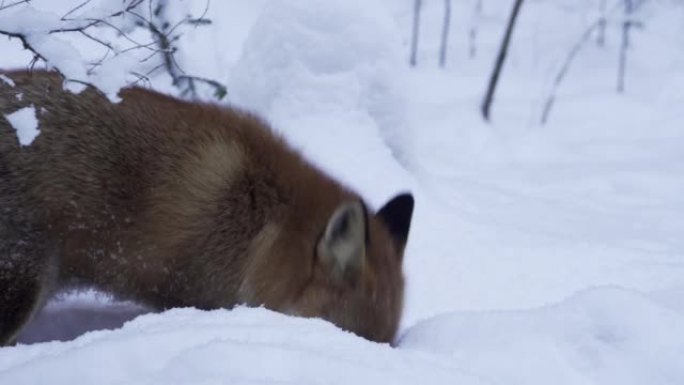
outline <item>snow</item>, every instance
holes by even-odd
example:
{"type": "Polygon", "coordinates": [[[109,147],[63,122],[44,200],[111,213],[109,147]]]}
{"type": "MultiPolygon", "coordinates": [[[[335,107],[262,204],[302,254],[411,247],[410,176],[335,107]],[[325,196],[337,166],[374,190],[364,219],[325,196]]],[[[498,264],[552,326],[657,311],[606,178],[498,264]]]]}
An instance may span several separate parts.
{"type": "Polygon", "coordinates": [[[397,26],[380,3],[336,0],[327,2],[316,1],[274,2],[257,18],[247,39],[242,57],[237,60],[228,83],[229,101],[267,116],[287,137],[291,143],[319,165],[368,197],[378,207],[393,194],[411,186],[411,178],[395,159],[396,149],[387,145],[386,138],[404,130],[402,113],[395,108],[402,105],[402,71],[394,64],[401,61],[397,26]],[[375,183],[380,177],[386,182],[380,185],[375,183]],[[367,158],[359,157],[359,153],[367,154],[367,158]]]}
{"type": "Polygon", "coordinates": [[[16,86],[15,85],[15,84],[12,79],[11,79],[5,75],[0,74],[0,81],[2,81],[12,87],[16,86]]]}
{"type": "Polygon", "coordinates": [[[4,115],[4,116],[10,124],[16,131],[17,138],[21,146],[29,146],[40,133],[36,116],[35,107],[28,107],[22,108],[12,113],[4,115]]]}
{"type": "MultiPolygon", "coordinates": [[[[56,385],[77,382],[105,384],[131,383],[135,384],[166,383],[190,384],[219,383],[261,384],[318,383],[340,384],[385,382],[395,384],[574,384],[680,384],[684,379],[684,367],[678,364],[684,356],[684,314],[635,291],[613,287],[603,287],[584,290],[561,302],[534,309],[446,313],[416,324],[404,332],[395,349],[385,344],[370,343],[321,320],[290,317],[263,309],[242,308],[205,312],[192,309],[174,309],[161,314],[141,315],[114,331],[92,331],[73,341],[25,345],[0,350],[0,383],[35,384],[48,377],[56,385]]],[[[119,324],[121,314],[132,316],[144,312],[138,309],[114,306],[103,312],[108,316],[98,321],[119,324]]],[[[61,310],[79,313],[97,307],[88,296],[81,295],[61,310]]],[[[47,329],[61,303],[57,302],[47,307],[52,319],[38,319],[47,329]]],[[[72,314],[70,320],[79,320],[72,314]]]]}
{"type": "MultiPolygon", "coordinates": [[[[367,342],[320,320],[289,317],[261,309],[203,312],[186,308],[139,316],[147,310],[92,294],[69,296],[50,303],[24,333],[18,346],[0,349],[0,383],[24,384],[81,382],[151,384],[405,383],[512,384],[684,384],[684,178],[683,86],[682,5],[675,2],[646,1],[636,16],[646,28],[633,30],[624,95],[615,92],[621,16],[618,7],[611,8],[605,47],[597,47],[593,37],[582,49],[560,87],[547,125],[538,124],[550,86],[570,49],[599,14],[593,1],[559,0],[525,3],[493,110],[493,121],[486,125],[479,116],[479,105],[511,2],[485,0],[481,16],[473,12],[476,1],[454,2],[447,68],[437,67],[442,1],[425,0],[417,68],[407,67],[413,1],[286,0],[245,2],[230,0],[211,3],[207,16],[213,24],[188,30],[179,41],[181,66],[189,72],[227,83],[228,101],[260,113],[313,162],[363,194],[377,208],[398,191],[410,190],[416,195],[416,210],[405,260],[407,281],[406,306],[396,347],[367,342]],[[470,57],[469,29],[477,18],[476,57],[470,57]]],[[[104,91],[114,94],[137,58],[123,56],[100,67],[97,78],[110,79],[104,91]]],[[[30,59],[20,48],[2,41],[0,50],[17,53],[0,57],[0,65],[25,65],[30,59]]],[[[152,86],[174,93],[167,76],[151,77],[152,86]]],[[[97,57],[82,41],[67,41],[83,57],[97,57]]],[[[188,2],[178,9],[202,13],[205,2],[188,2]]],[[[104,0],[94,12],[109,13],[115,5],[104,0]]],[[[45,13],[64,14],[45,1],[45,13]]]]}
{"type": "MultiPolygon", "coordinates": [[[[63,22],[59,16],[55,14],[38,10],[31,6],[24,6],[15,11],[3,12],[0,16],[0,23],[5,31],[25,34],[27,42],[33,46],[40,55],[49,59],[50,65],[60,69],[69,79],[83,80],[87,78],[86,69],[80,54],[71,44],[44,32],[57,29],[63,26],[63,22]]],[[[84,85],[80,83],[69,82],[65,85],[70,91],[79,92],[85,89],[84,85]]],[[[67,28],[78,26],[68,22],[67,28]]]]}
{"type": "Polygon", "coordinates": [[[477,312],[459,312],[441,315],[417,324],[404,335],[400,344],[403,349],[423,351],[451,357],[458,367],[464,367],[481,374],[495,384],[518,384],[680,384],[684,379],[684,367],[680,363],[684,355],[684,314],[668,309],[639,293],[623,289],[605,287],[585,290],[560,303],[531,310],[477,312]]]}
{"type": "MultiPolygon", "coordinates": [[[[146,73],[149,67],[158,65],[149,59],[141,62],[143,53],[131,48],[145,44],[132,29],[134,24],[131,17],[112,18],[108,16],[115,12],[121,11],[121,2],[101,0],[84,9],[79,6],[81,2],[74,0],[69,0],[57,3],[44,0],[38,0],[19,6],[9,7],[0,12],[0,27],[7,33],[24,35],[27,43],[43,58],[47,58],[46,67],[57,69],[66,77],[64,88],[76,93],[84,91],[87,83],[95,85],[113,102],[119,102],[118,91],[137,78],[135,73],[146,73]],[[95,20],[101,20],[112,30],[106,31],[102,28],[95,31],[89,30],[85,33],[54,33],[61,30],[76,29],[90,24],[95,20]],[[107,40],[114,35],[119,36],[119,41],[109,46],[105,46],[96,42],[107,40]],[[123,32],[127,33],[126,38],[120,37],[123,32]]],[[[16,54],[21,60],[16,60],[10,56],[3,65],[18,66],[26,66],[26,52],[16,54]]],[[[144,55],[149,57],[149,50],[145,50],[144,55]]],[[[12,47],[16,51],[20,44],[12,47]]]]}
{"type": "Polygon", "coordinates": [[[446,360],[423,353],[396,350],[385,344],[372,344],[352,334],[340,331],[330,324],[320,320],[311,320],[289,317],[263,309],[238,308],[231,311],[224,310],[207,312],[190,309],[175,309],[160,315],[147,315],[139,317],[113,332],[91,332],[72,342],[26,345],[0,350],[0,382],[19,385],[36,383],[41,379],[49,378],[54,385],[80,383],[117,384],[121,383],[140,384],[160,383],[189,384],[297,384],[321,383],[336,384],[389,382],[395,384],[412,384],[425,380],[432,384],[453,384],[453,380],[466,384],[485,384],[476,377],[466,374],[446,360]]]}

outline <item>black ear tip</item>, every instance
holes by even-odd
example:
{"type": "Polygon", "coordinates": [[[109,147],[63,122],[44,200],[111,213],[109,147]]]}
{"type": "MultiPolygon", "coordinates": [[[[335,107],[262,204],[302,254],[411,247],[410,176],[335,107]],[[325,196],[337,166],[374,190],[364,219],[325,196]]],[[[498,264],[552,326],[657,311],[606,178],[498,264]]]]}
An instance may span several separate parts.
{"type": "Polygon", "coordinates": [[[408,192],[400,194],[393,199],[393,201],[397,201],[397,205],[400,205],[405,207],[411,212],[413,211],[414,205],[414,198],[412,194],[408,192]]]}
{"type": "Polygon", "coordinates": [[[377,214],[383,221],[392,235],[400,242],[405,243],[408,237],[415,202],[412,193],[403,193],[398,195],[388,202],[384,207],[379,210],[377,214]]]}
{"type": "Polygon", "coordinates": [[[388,202],[383,209],[388,209],[397,213],[401,217],[405,220],[410,221],[413,211],[415,202],[412,194],[408,192],[397,195],[388,202]]]}

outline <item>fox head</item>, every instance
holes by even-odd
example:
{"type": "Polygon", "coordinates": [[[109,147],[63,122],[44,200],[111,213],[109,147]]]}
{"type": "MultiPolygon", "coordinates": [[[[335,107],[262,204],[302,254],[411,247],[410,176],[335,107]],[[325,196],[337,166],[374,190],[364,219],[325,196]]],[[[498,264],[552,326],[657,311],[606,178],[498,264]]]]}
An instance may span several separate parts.
{"type": "Polygon", "coordinates": [[[273,239],[262,252],[275,256],[267,262],[270,266],[263,265],[252,276],[252,301],[278,311],[299,316],[323,318],[344,329],[371,340],[381,342],[392,342],[398,327],[403,306],[404,280],[402,270],[402,259],[408,236],[415,201],[411,194],[405,193],[394,198],[374,214],[369,211],[361,200],[353,198],[339,203],[326,218],[324,225],[317,230],[294,232],[280,230],[268,237],[273,239]]]}

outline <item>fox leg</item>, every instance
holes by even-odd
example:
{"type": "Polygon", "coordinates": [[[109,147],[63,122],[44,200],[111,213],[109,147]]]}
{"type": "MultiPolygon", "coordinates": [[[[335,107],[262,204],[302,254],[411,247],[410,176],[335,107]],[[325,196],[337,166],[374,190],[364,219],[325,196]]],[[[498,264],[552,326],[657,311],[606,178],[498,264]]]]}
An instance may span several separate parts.
{"type": "Polygon", "coordinates": [[[14,343],[19,333],[41,307],[50,293],[57,276],[57,269],[54,252],[49,249],[45,238],[41,232],[28,226],[20,227],[12,226],[0,218],[0,346],[6,346],[14,343]]]}

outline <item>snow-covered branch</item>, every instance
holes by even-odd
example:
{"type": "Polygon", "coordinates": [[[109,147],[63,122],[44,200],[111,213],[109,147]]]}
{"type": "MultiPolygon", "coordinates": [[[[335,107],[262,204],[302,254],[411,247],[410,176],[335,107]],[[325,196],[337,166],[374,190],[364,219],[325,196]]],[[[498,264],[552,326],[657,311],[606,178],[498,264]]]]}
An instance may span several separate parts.
{"type": "Polygon", "coordinates": [[[0,4],[0,34],[19,41],[24,49],[30,52],[34,58],[27,65],[32,69],[38,62],[63,74],[66,80],[65,87],[75,92],[81,91],[89,84],[95,86],[113,100],[117,99],[118,90],[124,86],[150,80],[150,76],[165,72],[171,77],[172,83],[182,96],[194,99],[200,97],[196,86],[200,83],[213,90],[214,97],[221,99],[226,93],[226,86],[212,79],[188,74],[179,65],[177,43],[186,26],[195,27],[211,23],[205,16],[208,3],[200,17],[194,17],[186,13],[181,4],[162,0],[127,0],[123,1],[105,0],[99,1],[85,0],[61,15],[51,12],[44,12],[33,7],[30,0],[22,0],[7,4],[0,4]],[[72,43],[79,38],[92,47],[85,53],[76,49],[72,43]]]}

